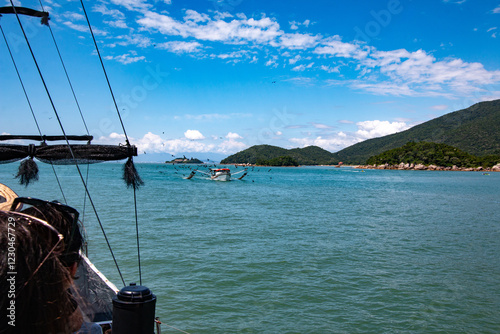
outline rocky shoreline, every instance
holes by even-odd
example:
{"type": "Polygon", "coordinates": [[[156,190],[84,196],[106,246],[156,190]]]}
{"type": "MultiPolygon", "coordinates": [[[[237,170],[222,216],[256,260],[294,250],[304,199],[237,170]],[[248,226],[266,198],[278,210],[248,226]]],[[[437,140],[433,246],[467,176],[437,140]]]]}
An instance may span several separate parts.
{"type": "Polygon", "coordinates": [[[451,167],[447,167],[432,165],[428,165],[409,163],[401,163],[398,165],[391,165],[387,164],[379,165],[362,165],[354,166],[354,168],[363,169],[380,169],[403,170],[423,170],[446,171],[468,171],[491,172],[500,172],[500,163],[490,168],[478,167],[469,167],[469,168],[453,166],[451,167]]]}

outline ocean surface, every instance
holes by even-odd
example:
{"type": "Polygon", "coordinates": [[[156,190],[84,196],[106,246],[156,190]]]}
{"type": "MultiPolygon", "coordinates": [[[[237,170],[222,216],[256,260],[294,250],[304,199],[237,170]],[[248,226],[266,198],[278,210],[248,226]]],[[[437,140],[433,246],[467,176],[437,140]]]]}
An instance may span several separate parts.
{"type": "MultiPolygon", "coordinates": [[[[150,288],[157,297],[156,315],[163,321],[162,333],[180,333],[174,327],[192,334],[199,333],[500,333],[500,173],[376,170],[322,167],[276,168],[255,167],[243,180],[226,182],[211,181],[201,176],[186,181],[189,169],[165,164],[136,164],[145,185],[137,193],[142,284],[150,288]]],[[[140,282],[132,189],[127,189],[121,178],[122,164],[108,163],[81,167],[84,178],[88,178],[90,193],[126,283],[140,282]]],[[[64,194],[63,198],[51,167],[40,163],[40,180],[29,187],[20,186],[14,178],[18,163],[0,165],[0,182],[10,185],[19,195],[64,200],[82,212],[89,245],[89,257],[100,270],[119,287],[123,286],[88,199],[84,201],[84,191],[75,166],[55,166],[64,194]]]]}

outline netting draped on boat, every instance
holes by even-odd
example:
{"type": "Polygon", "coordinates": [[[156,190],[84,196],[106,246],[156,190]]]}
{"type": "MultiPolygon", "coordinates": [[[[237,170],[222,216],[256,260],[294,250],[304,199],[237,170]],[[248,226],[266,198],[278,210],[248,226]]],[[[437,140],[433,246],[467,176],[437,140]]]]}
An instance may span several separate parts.
{"type": "Polygon", "coordinates": [[[112,298],[117,294],[118,290],[103,274],[99,272],[91,262],[84,255],[76,273],[75,286],[78,292],[77,295],[83,298],[83,303],[79,303],[83,312],[89,320],[94,322],[111,321],[112,319],[112,298]]]}
{"type": "Polygon", "coordinates": [[[61,145],[26,145],[0,144],[0,163],[8,163],[30,157],[45,163],[51,163],[57,165],[86,164],[107,161],[123,160],[137,155],[137,149],[133,146],[93,145],[70,145],[71,151],[67,144],[61,145]]]}
{"type": "Polygon", "coordinates": [[[35,159],[45,163],[57,165],[88,164],[97,163],[107,161],[114,161],[128,159],[124,169],[124,178],[128,186],[138,188],[142,183],[134,166],[132,157],[137,155],[137,147],[129,145],[125,146],[80,144],[65,145],[67,144],[53,145],[48,145],[43,143],[40,145],[34,145],[0,144],[0,163],[9,163],[22,160],[18,173],[16,177],[20,179],[21,184],[27,185],[32,181],[38,179],[38,168],[34,160],[35,159]]]}

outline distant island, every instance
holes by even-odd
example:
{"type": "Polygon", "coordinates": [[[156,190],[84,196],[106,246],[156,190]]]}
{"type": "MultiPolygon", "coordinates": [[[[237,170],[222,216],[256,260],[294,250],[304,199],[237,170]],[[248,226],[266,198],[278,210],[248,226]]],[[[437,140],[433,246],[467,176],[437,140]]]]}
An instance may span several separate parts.
{"type": "Polygon", "coordinates": [[[318,165],[336,165],[338,162],[332,153],[316,146],[310,146],[303,148],[286,149],[275,146],[267,145],[256,145],[228,157],[222,160],[220,164],[246,164],[255,165],[278,166],[318,165]]]}
{"type": "Polygon", "coordinates": [[[179,164],[203,164],[203,161],[200,160],[195,158],[191,158],[189,159],[184,156],[183,158],[174,158],[176,159],[169,161],[164,162],[166,163],[179,164]]]}

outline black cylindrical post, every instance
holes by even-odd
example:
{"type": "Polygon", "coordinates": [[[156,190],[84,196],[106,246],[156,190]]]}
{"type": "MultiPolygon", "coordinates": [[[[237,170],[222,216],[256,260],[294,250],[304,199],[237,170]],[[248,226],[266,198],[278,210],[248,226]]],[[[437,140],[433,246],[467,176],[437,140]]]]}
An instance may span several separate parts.
{"type": "Polygon", "coordinates": [[[151,292],[149,288],[132,283],[121,289],[113,299],[113,313],[112,334],[154,334],[155,312],[156,296],[151,292]]]}

